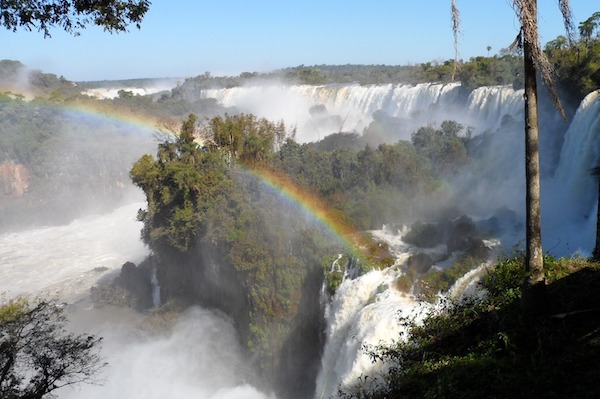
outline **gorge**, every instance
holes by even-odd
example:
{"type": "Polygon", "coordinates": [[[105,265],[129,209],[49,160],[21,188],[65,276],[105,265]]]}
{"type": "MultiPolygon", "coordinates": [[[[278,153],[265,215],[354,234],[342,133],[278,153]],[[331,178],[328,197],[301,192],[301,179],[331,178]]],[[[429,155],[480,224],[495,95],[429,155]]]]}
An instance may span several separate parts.
{"type": "MultiPolygon", "coordinates": [[[[284,119],[286,126],[295,126],[298,143],[316,142],[335,132],[357,132],[376,145],[411,139],[411,134],[421,126],[437,126],[450,118],[466,127],[475,141],[486,144],[478,147],[485,162],[466,166],[446,181],[445,198],[426,201],[407,220],[395,220],[369,233],[389,246],[394,265],[384,270],[374,270],[341,282],[332,298],[318,298],[324,273],[314,264],[305,277],[311,298],[296,299],[311,312],[307,315],[309,340],[302,340],[290,333],[280,345],[287,353],[274,355],[285,360],[276,379],[277,392],[292,397],[327,397],[335,394],[338,384],[349,385],[375,368],[360,347],[395,340],[402,334],[396,315],[418,314],[421,308],[430,306],[397,289],[394,283],[405,271],[409,257],[422,250],[403,241],[409,226],[419,219],[432,223],[442,208],[453,207],[477,222],[494,219],[499,227],[485,243],[498,254],[509,251],[522,240],[524,177],[522,165],[522,91],[503,86],[483,87],[464,94],[459,84],[430,83],[415,85],[258,86],[203,90],[183,85],[173,94],[189,102],[212,98],[226,108],[276,120],[284,119]],[[305,363],[293,364],[293,357],[303,351],[309,352],[305,363]],[[375,135],[369,128],[375,120],[385,127],[375,135]],[[297,374],[304,367],[305,375],[297,374]]],[[[221,304],[217,302],[242,300],[238,291],[227,293],[221,279],[235,287],[217,266],[223,253],[200,251],[195,259],[205,265],[202,277],[189,276],[198,291],[192,296],[212,309],[191,307],[172,325],[159,334],[139,328],[142,316],[128,311],[93,306],[88,297],[89,287],[115,276],[123,262],[141,263],[150,250],[138,239],[142,224],[135,221],[137,209],[146,207],[138,192],[132,201],[107,213],[79,218],[66,225],[39,227],[0,234],[0,291],[11,295],[49,293],[70,304],[79,328],[87,328],[105,337],[108,367],[104,386],[88,386],[60,392],[59,397],[116,397],[145,398],[201,396],[211,398],[271,398],[270,387],[254,386],[256,361],[238,339],[240,320],[248,317],[246,307],[236,303],[221,304]],[[218,277],[212,285],[202,285],[213,273],[218,277]],[[97,317],[106,321],[98,325],[92,321],[97,317]]],[[[594,91],[574,110],[569,125],[560,120],[547,100],[542,100],[541,137],[543,177],[543,235],[545,248],[556,255],[590,254],[594,243],[597,185],[589,171],[598,164],[598,137],[600,133],[600,95],[594,91]]],[[[328,234],[313,208],[302,211],[301,206],[266,190],[258,180],[243,174],[237,177],[272,212],[270,222],[328,234]]],[[[181,258],[181,265],[159,268],[156,276],[163,300],[175,296],[178,268],[191,259],[181,258]]],[[[282,252],[300,253],[304,237],[289,235],[276,242],[282,252]]],[[[152,139],[147,132],[138,134],[145,149],[151,147],[152,139]]],[[[442,269],[449,267],[447,257],[432,267],[442,269]]],[[[295,319],[286,321],[296,327],[307,325],[295,319]]],[[[331,252],[331,261],[338,259],[338,252],[331,252]]]]}

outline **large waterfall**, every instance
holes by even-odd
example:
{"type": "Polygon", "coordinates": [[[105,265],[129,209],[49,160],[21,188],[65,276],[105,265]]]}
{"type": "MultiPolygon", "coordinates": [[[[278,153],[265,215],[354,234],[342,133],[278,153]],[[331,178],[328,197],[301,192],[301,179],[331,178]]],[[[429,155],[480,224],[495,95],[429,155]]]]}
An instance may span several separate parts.
{"type": "Polygon", "coordinates": [[[514,90],[507,86],[484,87],[475,90],[465,99],[461,98],[461,84],[424,83],[415,85],[336,85],[318,86],[302,85],[296,86],[274,85],[239,87],[225,89],[203,90],[196,95],[202,98],[214,98],[224,106],[231,107],[273,120],[284,120],[288,126],[295,126],[298,130],[298,141],[311,141],[321,139],[326,135],[338,131],[362,133],[372,120],[374,111],[382,111],[388,115],[405,121],[407,129],[397,139],[405,139],[410,138],[411,129],[428,124],[438,124],[447,119],[455,120],[480,132],[498,128],[506,116],[517,118],[522,114],[522,90],[514,90]],[[318,105],[325,106],[328,118],[310,113],[311,108],[318,105]]]}
{"type": "MultiPolygon", "coordinates": [[[[60,398],[126,397],[131,398],[197,397],[214,398],[264,398],[268,396],[245,383],[242,370],[246,365],[237,342],[232,322],[221,315],[202,309],[191,309],[164,333],[156,334],[138,329],[138,315],[128,311],[107,308],[92,310],[81,305],[91,286],[118,269],[127,260],[140,261],[148,252],[139,239],[140,224],[134,220],[139,204],[132,204],[109,213],[80,219],[65,226],[47,227],[0,235],[0,293],[34,295],[48,293],[70,303],[77,303],[71,315],[76,326],[104,336],[105,353],[110,366],[103,375],[104,385],[61,390],[60,398]]],[[[519,215],[522,198],[522,130],[498,133],[506,120],[522,121],[522,92],[506,87],[483,87],[464,97],[458,84],[422,84],[418,85],[260,86],[202,91],[198,96],[215,98],[224,105],[297,126],[300,141],[316,140],[333,131],[362,131],[372,120],[374,112],[380,110],[413,126],[453,119],[474,129],[475,134],[489,131],[497,135],[490,165],[477,171],[508,170],[510,174],[496,175],[479,185],[470,184],[476,173],[472,171],[460,176],[460,191],[471,191],[465,203],[482,214],[505,204],[519,215]],[[325,106],[327,118],[312,112],[319,105],[325,106]],[[515,170],[516,179],[507,177],[515,170]]],[[[382,230],[374,233],[388,242],[396,257],[396,266],[344,281],[326,308],[326,340],[314,397],[324,398],[335,394],[339,384],[350,386],[362,375],[376,376],[383,366],[373,362],[361,348],[390,342],[403,336],[398,317],[419,317],[427,307],[394,289],[394,280],[402,273],[400,266],[411,252],[399,235],[382,230]]],[[[542,181],[543,233],[545,250],[558,255],[589,254],[593,246],[597,202],[598,182],[590,173],[590,169],[600,165],[600,95],[600,91],[590,94],[581,104],[565,134],[558,162],[542,181]]],[[[409,129],[396,139],[408,139],[409,129]]]]}
{"type": "Polygon", "coordinates": [[[592,169],[600,165],[600,91],[596,91],[589,94],[581,103],[564,137],[564,143],[560,152],[560,160],[553,177],[542,182],[543,237],[546,250],[550,250],[561,255],[567,255],[579,252],[585,255],[589,255],[594,246],[599,184],[598,179],[593,176],[592,169]]]}

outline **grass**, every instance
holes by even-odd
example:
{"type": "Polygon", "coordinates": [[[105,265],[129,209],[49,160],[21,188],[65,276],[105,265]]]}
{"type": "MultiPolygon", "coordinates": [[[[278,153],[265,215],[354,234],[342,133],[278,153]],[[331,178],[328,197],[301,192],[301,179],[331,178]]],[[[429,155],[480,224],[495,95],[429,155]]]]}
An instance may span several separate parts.
{"type": "Polygon", "coordinates": [[[390,347],[377,347],[371,353],[371,357],[385,360],[391,367],[390,372],[367,389],[359,384],[341,393],[343,397],[372,398],[600,398],[600,265],[583,259],[558,259],[546,257],[547,294],[544,312],[536,317],[524,317],[520,304],[520,288],[524,275],[523,258],[517,257],[502,261],[481,280],[489,294],[486,299],[449,305],[440,313],[430,315],[422,325],[403,320],[411,326],[410,340],[390,347]]]}

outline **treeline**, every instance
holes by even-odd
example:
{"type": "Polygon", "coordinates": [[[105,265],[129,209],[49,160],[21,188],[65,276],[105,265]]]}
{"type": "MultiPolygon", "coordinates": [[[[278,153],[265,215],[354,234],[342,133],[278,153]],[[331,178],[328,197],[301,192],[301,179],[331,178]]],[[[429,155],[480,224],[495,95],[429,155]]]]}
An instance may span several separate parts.
{"type": "MultiPolygon", "coordinates": [[[[426,82],[447,82],[460,81],[467,92],[482,86],[510,85],[516,89],[523,88],[523,62],[518,47],[514,49],[502,49],[495,55],[471,57],[468,61],[456,60],[435,61],[410,65],[319,65],[290,67],[266,73],[252,72],[245,72],[233,77],[214,77],[208,73],[184,80],[184,85],[193,83],[197,87],[202,89],[217,88],[227,88],[274,79],[292,84],[322,85],[327,84],[346,84],[355,83],[363,85],[374,84],[416,84],[426,82]]],[[[544,51],[550,62],[554,66],[557,85],[578,102],[591,91],[600,87],[600,39],[598,32],[600,13],[596,13],[579,25],[580,37],[570,42],[562,35],[546,44],[544,51]]]]}
{"type": "MultiPolygon", "coordinates": [[[[391,66],[387,65],[319,65],[307,66],[303,65],[282,69],[267,73],[245,72],[235,77],[214,77],[209,73],[186,79],[183,84],[193,83],[200,89],[228,88],[249,84],[253,84],[274,79],[292,84],[322,85],[329,84],[359,84],[363,85],[376,84],[415,84],[427,82],[461,82],[467,92],[482,86],[509,85],[516,89],[523,88],[522,57],[518,52],[503,49],[497,55],[472,57],[467,61],[459,61],[449,60],[408,65],[391,66]]],[[[570,44],[565,37],[560,36],[546,45],[545,52],[555,71],[555,76],[558,86],[565,89],[576,101],[580,101],[587,94],[600,86],[600,39],[596,36],[584,36],[570,44]]]]}
{"type": "Polygon", "coordinates": [[[261,82],[280,81],[290,84],[323,85],[328,84],[359,84],[363,85],[376,84],[415,84],[427,82],[445,82],[464,81],[466,89],[471,90],[481,86],[500,85],[512,85],[517,88],[522,87],[522,61],[519,56],[508,54],[502,56],[486,57],[476,57],[466,62],[457,63],[453,60],[448,60],[441,62],[430,62],[411,65],[394,66],[384,65],[319,65],[307,66],[303,65],[282,69],[267,73],[251,72],[244,72],[238,76],[217,77],[207,73],[191,78],[186,79],[181,85],[189,85],[201,89],[231,88],[248,84],[260,84],[261,82]]]}
{"type": "Polygon", "coordinates": [[[565,91],[579,101],[591,91],[600,88],[600,12],[596,12],[586,20],[579,25],[580,36],[578,40],[571,42],[564,36],[559,36],[546,44],[545,51],[554,68],[558,80],[565,91]]]}
{"type": "Polygon", "coordinates": [[[400,140],[392,144],[380,144],[374,147],[369,144],[371,132],[381,123],[374,120],[362,136],[352,133],[335,133],[316,143],[299,144],[288,139],[279,151],[274,166],[290,176],[300,185],[326,199],[328,204],[349,217],[354,225],[361,230],[375,229],[386,223],[405,222],[416,212],[414,199],[440,191],[445,181],[451,179],[469,160],[469,155],[476,152],[468,131],[461,125],[453,121],[445,121],[439,127],[431,126],[422,127],[413,132],[411,141],[400,140]]]}
{"type": "MultiPolygon", "coordinates": [[[[310,66],[302,65],[265,72],[243,72],[237,76],[213,76],[208,72],[186,79],[174,89],[172,94],[166,94],[160,99],[178,98],[182,86],[191,86],[196,89],[228,88],[276,80],[292,84],[320,85],[325,84],[394,84],[398,83],[413,84],[428,82],[445,82],[460,81],[467,92],[481,86],[502,85],[511,85],[515,88],[523,87],[522,58],[517,45],[515,48],[501,49],[496,55],[490,56],[488,46],[488,56],[478,56],[465,60],[446,60],[404,65],[314,65],[310,66]]],[[[600,46],[599,25],[600,13],[596,12],[579,25],[579,36],[571,41],[562,35],[547,43],[544,50],[550,62],[554,67],[558,86],[564,89],[575,101],[579,101],[591,91],[600,86],[600,46]]],[[[29,71],[28,84],[41,95],[67,98],[78,95],[85,88],[115,86],[113,81],[82,82],[77,85],[62,77],[37,71],[29,71]]],[[[24,82],[24,66],[17,61],[0,60],[0,82],[24,82]]],[[[142,78],[117,81],[125,85],[145,85],[149,80],[142,78]]],[[[173,106],[167,101],[168,106],[173,106]]]]}

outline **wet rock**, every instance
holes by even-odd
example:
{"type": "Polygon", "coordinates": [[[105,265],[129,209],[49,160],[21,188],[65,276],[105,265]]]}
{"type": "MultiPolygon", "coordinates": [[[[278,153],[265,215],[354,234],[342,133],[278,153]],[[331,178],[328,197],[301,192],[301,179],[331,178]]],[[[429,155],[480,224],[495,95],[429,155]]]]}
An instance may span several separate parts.
{"type": "Polygon", "coordinates": [[[429,271],[433,264],[434,264],[434,260],[428,255],[424,253],[418,253],[413,255],[409,258],[407,262],[408,270],[409,274],[415,273],[421,275],[429,271]]]}
{"type": "Polygon", "coordinates": [[[139,310],[145,310],[152,307],[152,293],[151,276],[149,262],[147,260],[138,266],[131,262],[127,262],[122,265],[120,274],[114,280],[91,288],[91,296],[93,301],[98,304],[108,304],[117,306],[130,307],[139,310]]]}
{"type": "Polygon", "coordinates": [[[429,223],[425,223],[418,221],[413,224],[409,232],[403,236],[403,241],[421,248],[431,248],[444,243],[444,233],[442,229],[440,229],[439,224],[429,223]]]}

